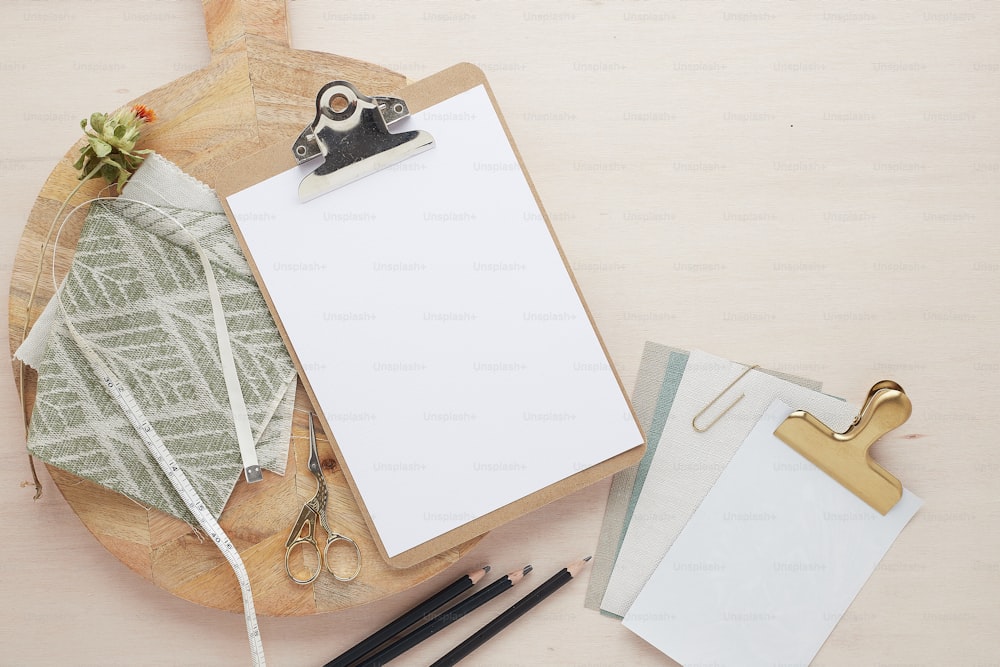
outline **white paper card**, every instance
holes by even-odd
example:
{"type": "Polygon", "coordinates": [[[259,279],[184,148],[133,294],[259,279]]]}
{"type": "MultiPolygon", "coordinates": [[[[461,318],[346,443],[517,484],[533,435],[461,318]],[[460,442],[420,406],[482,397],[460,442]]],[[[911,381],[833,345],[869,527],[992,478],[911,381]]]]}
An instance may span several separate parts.
{"type": "Polygon", "coordinates": [[[302,205],[297,198],[298,183],[316,164],[290,170],[227,198],[228,203],[291,342],[387,552],[396,555],[640,444],[643,439],[483,85],[421,111],[399,125],[427,130],[436,141],[435,148],[302,205]]]}
{"type": "Polygon", "coordinates": [[[750,433],[636,599],[622,623],[682,665],[703,664],[734,666],[808,665],[905,525],[923,502],[905,489],[901,501],[884,517],[772,434],[793,409],[776,400],[750,433]]]}
{"type": "Polygon", "coordinates": [[[769,405],[776,399],[811,413],[835,431],[841,432],[851,425],[858,409],[841,400],[806,388],[757,370],[748,371],[746,366],[695,349],[690,356],[621,547],[600,608],[623,617],[645,583],[769,405]],[[716,422],[704,432],[695,431],[691,423],[696,417],[700,426],[716,422]]]}

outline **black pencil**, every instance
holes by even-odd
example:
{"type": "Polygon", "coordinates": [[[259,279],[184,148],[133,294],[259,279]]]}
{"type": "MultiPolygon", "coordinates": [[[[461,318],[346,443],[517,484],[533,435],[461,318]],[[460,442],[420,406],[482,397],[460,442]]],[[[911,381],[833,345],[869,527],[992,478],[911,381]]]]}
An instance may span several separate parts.
{"type": "Polygon", "coordinates": [[[449,667],[456,664],[520,617],[540,602],[564,585],[580,572],[591,557],[588,557],[570,564],[565,568],[554,575],[457,646],[432,664],[431,667],[449,667]]]}
{"type": "Polygon", "coordinates": [[[528,565],[497,580],[484,589],[460,602],[397,641],[391,644],[370,658],[361,663],[359,667],[379,667],[402,654],[472,611],[508,590],[521,580],[532,568],[528,565]]]}
{"type": "Polygon", "coordinates": [[[485,566],[463,576],[448,586],[419,604],[329,662],[323,667],[344,667],[366,655],[411,626],[421,620],[477,583],[490,571],[490,566],[485,566]]]}

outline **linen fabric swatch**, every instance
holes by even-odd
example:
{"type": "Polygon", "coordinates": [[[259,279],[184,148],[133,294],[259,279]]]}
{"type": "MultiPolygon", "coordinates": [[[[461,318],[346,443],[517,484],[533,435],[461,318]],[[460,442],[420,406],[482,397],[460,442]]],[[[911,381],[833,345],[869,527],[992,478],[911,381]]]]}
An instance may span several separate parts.
{"type": "Polygon", "coordinates": [[[634,509],[600,608],[614,615],[624,616],[641,589],[728,463],[738,447],[773,400],[779,398],[798,409],[807,410],[835,430],[842,431],[848,427],[856,413],[849,408],[831,410],[831,406],[847,406],[843,402],[755,369],[751,370],[728,391],[723,390],[748,367],[695,350],[689,358],[658,445],[634,509]],[[699,417],[699,424],[709,424],[743,394],[741,399],[716,423],[702,434],[692,429],[692,418],[712,403],[712,407],[699,417]]]}
{"type": "Polygon", "coordinates": [[[209,510],[218,518],[243,469],[221,364],[212,310],[202,266],[193,248],[192,236],[208,255],[219,287],[236,365],[261,466],[282,475],[286,466],[296,383],[293,364],[217,197],[211,190],[159,155],[151,154],[133,176],[118,200],[92,201],[70,270],[60,290],[64,313],[53,298],[15,356],[38,370],[38,387],[28,435],[28,450],[39,459],[189,522],[191,515],[118,405],[106,393],[66,328],[65,315],[134,393],[139,404],[209,510]],[[181,222],[186,233],[163,212],[181,222]]]}

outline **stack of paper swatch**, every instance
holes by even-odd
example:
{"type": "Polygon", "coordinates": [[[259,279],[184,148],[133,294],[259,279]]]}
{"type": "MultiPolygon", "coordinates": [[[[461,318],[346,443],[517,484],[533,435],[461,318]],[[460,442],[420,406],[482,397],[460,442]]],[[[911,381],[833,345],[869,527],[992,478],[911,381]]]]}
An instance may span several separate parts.
{"type": "Polygon", "coordinates": [[[648,439],[648,451],[641,464],[614,477],[587,598],[587,606],[623,619],[624,625],[681,664],[761,665],[809,663],[904,526],[922,503],[905,488],[902,500],[884,517],[774,436],[774,431],[793,410],[806,410],[836,431],[844,432],[858,413],[857,407],[821,393],[818,383],[754,369],[697,351],[690,353],[649,343],[644,353],[633,402],[648,439]]]}

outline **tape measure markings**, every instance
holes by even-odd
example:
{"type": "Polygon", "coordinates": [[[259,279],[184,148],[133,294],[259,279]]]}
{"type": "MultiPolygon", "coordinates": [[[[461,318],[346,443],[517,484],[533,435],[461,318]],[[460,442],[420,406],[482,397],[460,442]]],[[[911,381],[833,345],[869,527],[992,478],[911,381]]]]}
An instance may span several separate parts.
{"type": "Polygon", "coordinates": [[[70,324],[70,329],[106,391],[122,408],[127,418],[148,447],[151,454],[204,530],[220,550],[236,574],[242,596],[247,633],[250,644],[252,660],[255,667],[264,667],[265,661],[262,642],[257,621],[248,572],[234,545],[201,500],[185,475],[139,406],[132,393],[110,370],[70,324]]]}
{"type": "MultiPolygon", "coordinates": [[[[117,377],[89,343],[74,326],[62,301],[61,289],[56,288],[55,297],[64,316],[64,323],[105,390],[120,407],[171,484],[200,525],[217,546],[235,573],[241,593],[253,667],[265,667],[265,658],[255,610],[248,572],[237,550],[218,522],[202,501],[175,459],[142,410],[128,386],[117,377]]],[[[221,359],[246,475],[248,483],[262,479],[250,430],[246,407],[240,387],[221,302],[221,296],[208,257],[192,234],[193,243],[202,263],[212,304],[221,359]]],[[[190,235],[186,228],[172,216],[154,205],[137,200],[118,198],[95,198],[79,205],[66,215],[63,224],[81,207],[89,203],[105,200],[128,201],[146,206],[164,216],[190,235]]],[[[57,245],[63,228],[61,224],[55,240],[54,249],[57,245]]],[[[53,281],[55,285],[55,252],[53,252],[53,281]]]]}

